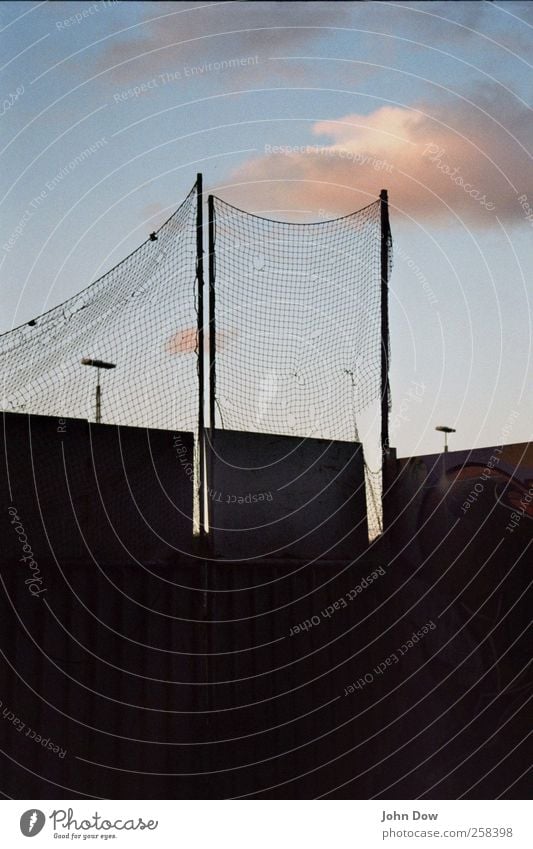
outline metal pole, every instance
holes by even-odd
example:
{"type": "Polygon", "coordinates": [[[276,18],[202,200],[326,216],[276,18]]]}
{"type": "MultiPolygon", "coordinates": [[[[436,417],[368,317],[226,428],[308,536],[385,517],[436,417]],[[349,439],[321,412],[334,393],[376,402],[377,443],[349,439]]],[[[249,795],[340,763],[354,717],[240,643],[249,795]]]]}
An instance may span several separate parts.
{"type": "Polygon", "coordinates": [[[215,275],[216,271],[215,258],[215,221],[214,198],[211,194],[208,199],[208,207],[209,223],[208,232],[209,244],[208,248],[209,252],[209,395],[210,427],[212,437],[215,425],[216,361],[216,333],[215,310],[215,275]]]}
{"type": "Polygon", "coordinates": [[[385,518],[385,495],[388,483],[389,435],[389,408],[390,398],[389,375],[389,326],[388,303],[389,273],[389,251],[390,227],[387,190],[381,190],[380,195],[381,239],[381,373],[381,438],[382,460],[382,492],[383,530],[385,530],[386,523],[385,518]]]}
{"type": "Polygon", "coordinates": [[[206,477],[205,460],[205,442],[204,397],[205,391],[204,384],[205,380],[204,329],[204,277],[203,254],[203,181],[202,174],[198,172],[196,185],[197,195],[196,232],[196,248],[197,252],[196,265],[196,270],[198,293],[197,323],[198,339],[198,390],[199,394],[198,417],[199,478],[198,487],[200,535],[204,536],[206,532],[205,509],[206,477]]]}
{"type": "Polygon", "coordinates": [[[101,423],[101,397],[100,374],[100,369],[115,369],[116,364],[97,359],[86,357],[81,358],[81,364],[83,365],[97,368],[97,378],[95,404],[95,419],[96,423],[101,423]]]}
{"type": "MultiPolygon", "coordinates": [[[[208,195],[208,208],[209,302],[208,308],[209,324],[209,350],[208,359],[209,381],[209,444],[206,450],[206,472],[208,485],[212,485],[213,443],[215,424],[215,364],[216,350],[215,327],[215,223],[214,196],[208,195]]],[[[211,613],[217,594],[209,595],[210,587],[216,588],[216,563],[209,571],[207,556],[214,557],[213,531],[210,520],[208,498],[206,509],[209,532],[205,563],[206,649],[206,730],[207,740],[211,735],[211,722],[210,715],[212,707],[210,664],[209,660],[212,650],[211,613]]]]}
{"type": "Polygon", "coordinates": [[[448,453],[448,435],[457,431],[455,429],[444,425],[440,425],[435,427],[436,431],[444,433],[444,444],[443,453],[448,453]]]}
{"type": "Polygon", "coordinates": [[[97,383],[96,388],[95,411],[95,418],[97,424],[101,423],[101,397],[100,374],[100,368],[97,368],[97,383]]]}
{"type": "MultiPolygon", "coordinates": [[[[208,201],[208,242],[209,264],[209,349],[208,360],[209,382],[209,449],[206,459],[208,485],[213,486],[213,445],[215,425],[216,366],[216,332],[215,309],[215,274],[216,270],[215,259],[215,220],[214,197],[209,194],[208,201]]],[[[209,524],[209,501],[206,510],[209,524]]],[[[212,543],[212,532],[210,538],[212,543]]],[[[210,548],[212,554],[212,544],[210,548]]]]}

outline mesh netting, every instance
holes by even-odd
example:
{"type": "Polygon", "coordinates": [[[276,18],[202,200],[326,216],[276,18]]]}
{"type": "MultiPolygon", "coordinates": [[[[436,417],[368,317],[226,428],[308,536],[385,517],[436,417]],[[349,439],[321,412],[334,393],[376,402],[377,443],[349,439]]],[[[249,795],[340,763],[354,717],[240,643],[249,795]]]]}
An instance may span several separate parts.
{"type": "Polygon", "coordinates": [[[113,370],[99,370],[101,385],[101,421],[116,424],[196,431],[198,411],[196,276],[196,186],[172,216],[157,232],[157,238],[148,240],[123,261],[81,292],[38,318],[0,336],[0,360],[2,364],[2,405],[4,410],[56,416],[94,419],[97,369],[81,365],[82,357],[116,364],[113,370]]]}
{"type": "Polygon", "coordinates": [[[220,423],[224,428],[351,440],[357,437],[355,415],[380,397],[380,365],[381,349],[380,326],[380,202],[344,218],[311,225],[278,222],[250,215],[215,198],[216,316],[217,340],[216,395],[220,423]]]}
{"type": "MultiPolygon", "coordinates": [[[[217,356],[216,361],[216,394],[217,426],[235,430],[264,432],[352,441],[368,441],[373,468],[381,466],[380,432],[381,360],[381,224],[379,201],[340,219],[312,224],[297,224],[274,221],[250,214],[214,198],[216,272],[215,277],[217,356]],[[374,435],[365,440],[358,429],[358,414],[376,404],[374,435]]],[[[381,474],[370,474],[367,470],[369,524],[372,537],[381,530],[381,474]]]]}
{"type": "MultiPolygon", "coordinates": [[[[381,218],[379,201],[340,219],[312,224],[295,224],[268,220],[242,211],[214,197],[214,265],[216,269],[216,426],[227,429],[362,442],[365,449],[369,526],[372,537],[381,530],[381,459],[380,436],[381,350],[381,218]],[[368,428],[363,419],[374,408],[375,412],[368,428]]],[[[199,390],[197,251],[197,186],[152,238],[82,292],[34,320],[0,336],[0,361],[2,365],[2,409],[51,416],[81,418],[117,424],[198,432],[199,390]],[[113,370],[81,365],[82,358],[114,364],[113,370]],[[96,396],[97,373],[102,386],[100,408],[96,396]]]]}

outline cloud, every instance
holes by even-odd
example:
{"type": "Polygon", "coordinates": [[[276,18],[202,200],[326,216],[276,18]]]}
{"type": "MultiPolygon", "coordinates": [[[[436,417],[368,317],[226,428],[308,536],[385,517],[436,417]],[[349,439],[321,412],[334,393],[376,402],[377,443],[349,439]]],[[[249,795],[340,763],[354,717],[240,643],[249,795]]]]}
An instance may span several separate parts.
{"type": "MultiPolygon", "coordinates": [[[[198,349],[198,333],[197,328],[188,327],[179,330],[167,339],[165,345],[165,351],[169,354],[187,354],[196,352],[198,349]]],[[[219,353],[225,350],[228,342],[233,341],[236,336],[236,332],[233,328],[226,331],[217,329],[216,334],[216,348],[219,353]]],[[[204,344],[204,349],[207,354],[208,351],[208,339],[206,338],[204,344]]]]}
{"type": "Polygon", "coordinates": [[[503,220],[523,220],[523,212],[516,197],[528,190],[523,183],[529,159],[519,144],[525,145],[530,132],[529,113],[517,100],[500,94],[501,89],[477,90],[475,95],[479,109],[462,100],[438,106],[419,103],[418,108],[383,106],[369,114],[347,114],[336,119],[319,121],[311,128],[314,138],[300,148],[284,147],[280,137],[269,139],[264,155],[250,159],[232,173],[226,187],[217,191],[230,202],[267,215],[268,211],[292,209],[307,210],[312,217],[343,215],[377,198],[381,188],[389,188],[392,207],[398,212],[420,219],[449,219],[455,213],[471,225],[492,226],[496,215],[503,220]]]}
{"type": "Polygon", "coordinates": [[[197,350],[197,332],[196,328],[187,328],[179,331],[171,336],[167,341],[165,347],[166,352],[170,354],[192,353],[197,350]]]}
{"type": "MultiPolygon", "coordinates": [[[[257,55],[266,61],[272,53],[284,48],[295,47],[316,39],[335,25],[349,25],[353,4],[349,3],[307,2],[302,16],[302,3],[266,2],[256,3],[228,2],[216,4],[154,3],[138,4],[138,10],[142,16],[136,26],[108,41],[99,52],[95,70],[107,72],[106,76],[113,82],[123,84],[156,74],[182,68],[184,64],[202,66],[207,62],[223,61],[231,58],[257,55]]],[[[249,78],[254,76],[254,68],[245,67],[240,70],[249,78]]]]}

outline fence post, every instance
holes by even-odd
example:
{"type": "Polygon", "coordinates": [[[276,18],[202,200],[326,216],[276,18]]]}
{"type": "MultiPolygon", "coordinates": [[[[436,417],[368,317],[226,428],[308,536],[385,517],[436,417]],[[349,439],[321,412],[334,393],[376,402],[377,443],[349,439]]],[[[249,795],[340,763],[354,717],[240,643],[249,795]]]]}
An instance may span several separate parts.
{"type": "Polygon", "coordinates": [[[389,326],[388,303],[390,225],[388,203],[388,192],[384,189],[380,193],[381,239],[381,373],[381,441],[382,463],[382,512],[383,532],[386,525],[385,517],[386,509],[385,505],[388,480],[389,432],[389,410],[390,398],[389,375],[389,326]]]}
{"type": "Polygon", "coordinates": [[[197,255],[196,260],[197,290],[197,334],[198,356],[198,391],[199,395],[198,410],[198,438],[199,460],[199,483],[198,487],[200,536],[204,537],[206,533],[205,500],[206,488],[205,447],[204,381],[205,367],[204,342],[205,337],[204,328],[204,277],[203,254],[203,181],[202,174],[198,172],[196,186],[197,196],[196,231],[196,247],[197,255]]]}
{"type": "Polygon", "coordinates": [[[216,271],[215,254],[215,221],[214,198],[211,194],[208,199],[208,215],[209,219],[208,228],[209,250],[209,364],[209,392],[210,430],[212,438],[215,425],[215,406],[216,384],[216,330],[215,307],[215,275],[216,271]]]}

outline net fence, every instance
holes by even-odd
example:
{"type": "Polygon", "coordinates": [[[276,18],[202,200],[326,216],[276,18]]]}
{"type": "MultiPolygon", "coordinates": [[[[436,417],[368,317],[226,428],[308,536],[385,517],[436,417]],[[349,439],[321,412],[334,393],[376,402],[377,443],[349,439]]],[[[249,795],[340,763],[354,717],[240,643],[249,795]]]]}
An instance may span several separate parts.
{"type": "MultiPolygon", "coordinates": [[[[215,427],[238,430],[364,443],[369,530],[372,537],[381,531],[381,209],[379,200],[344,218],[312,224],[297,224],[270,220],[240,210],[213,197],[213,237],[214,299],[210,306],[216,328],[215,427]]],[[[37,318],[0,336],[1,390],[2,407],[5,411],[96,420],[112,424],[191,431],[198,437],[201,354],[198,347],[198,182],[175,213],[133,253],[81,292],[37,318]],[[111,369],[89,367],[97,362],[114,365],[111,369]]],[[[195,476],[198,484],[198,438],[195,443],[195,476]]],[[[202,319],[207,331],[208,308],[202,319]]]]}
{"type": "Polygon", "coordinates": [[[380,445],[381,349],[381,209],[379,201],[343,218],[311,224],[303,224],[275,221],[250,214],[214,197],[214,235],[216,327],[216,425],[228,429],[363,442],[366,464],[369,531],[372,537],[381,532],[381,449],[380,445]],[[360,414],[375,409],[374,422],[360,433],[360,414]]]}
{"type": "Polygon", "coordinates": [[[78,294],[39,317],[0,336],[1,389],[2,407],[7,411],[95,420],[97,369],[80,364],[83,358],[114,364],[114,369],[99,369],[101,388],[101,421],[106,423],[168,429],[197,430],[198,408],[198,377],[196,267],[196,185],[178,209],[154,235],[124,260],[78,294]]]}

